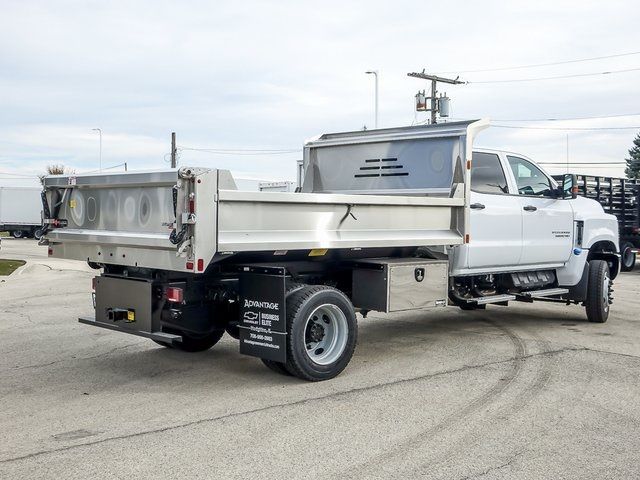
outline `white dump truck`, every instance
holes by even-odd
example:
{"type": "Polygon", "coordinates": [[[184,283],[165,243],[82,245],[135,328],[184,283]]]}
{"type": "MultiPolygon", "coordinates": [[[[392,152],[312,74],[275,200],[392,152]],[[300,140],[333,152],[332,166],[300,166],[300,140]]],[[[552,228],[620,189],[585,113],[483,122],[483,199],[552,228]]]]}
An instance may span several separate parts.
{"type": "Polygon", "coordinates": [[[38,239],[42,236],[42,225],[41,212],[42,208],[41,189],[37,187],[0,187],[0,231],[6,231],[15,238],[34,237],[38,239]]]}
{"type": "Polygon", "coordinates": [[[300,193],[236,191],[232,176],[225,170],[183,167],[177,170],[46,177],[44,182],[46,197],[44,208],[49,255],[85,261],[102,272],[94,278],[95,313],[80,319],[82,323],[146,337],[165,347],[194,352],[210,348],[226,333],[239,340],[239,352],[260,358],[272,370],[315,382],[335,377],[346,367],[355,351],[357,336],[356,313],[416,311],[452,306],[479,310],[489,304],[543,301],[584,304],[589,321],[606,322],[612,300],[611,285],[619,270],[618,222],[595,201],[576,197],[574,176],[567,174],[559,185],[530,159],[518,154],[472,148],[475,135],[489,124],[484,120],[320,135],[304,144],[304,178],[300,193]]]}

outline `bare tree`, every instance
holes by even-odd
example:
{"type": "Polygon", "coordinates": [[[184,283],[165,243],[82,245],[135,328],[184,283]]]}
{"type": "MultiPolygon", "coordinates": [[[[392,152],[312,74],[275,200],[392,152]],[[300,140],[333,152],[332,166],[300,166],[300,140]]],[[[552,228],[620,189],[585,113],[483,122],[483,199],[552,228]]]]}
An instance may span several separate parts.
{"type": "Polygon", "coordinates": [[[76,170],[70,169],[62,164],[51,164],[46,167],[46,174],[44,175],[39,175],[40,182],[43,183],[44,179],[46,175],[57,175],[70,174],[74,174],[76,170]]]}
{"type": "Polygon", "coordinates": [[[68,172],[68,170],[64,165],[60,164],[51,164],[46,167],[47,174],[52,175],[61,175],[67,172],[68,172]]]}

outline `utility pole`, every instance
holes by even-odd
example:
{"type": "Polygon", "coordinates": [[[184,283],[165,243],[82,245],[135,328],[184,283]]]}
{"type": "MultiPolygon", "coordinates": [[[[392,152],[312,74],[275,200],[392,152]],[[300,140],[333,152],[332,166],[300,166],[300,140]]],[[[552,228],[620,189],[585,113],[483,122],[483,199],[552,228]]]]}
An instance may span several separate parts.
{"type": "Polygon", "coordinates": [[[569,135],[567,132],[566,137],[566,165],[567,169],[566,173],[569,173],[569,135]]]}
{"type": "Polygon", "coordinates": [[[176,133],[172,131],[171,138],[171,168],[176,168],[177,166],[176,153],[176,133]]]}
{"type": "Polygon", "coordinates": [[[95,128],[91,130],[93,131],[97,131],[99,134],[99,170],[101,173],[102,169],[102,130],[99,128],[95,128]]]}
{"type": "Polygon", "coordinates": [[[457,85],[458,84],[464,84],[464,81],[459,80],[459,77],[453,79],[426,74],[424,70],[421,72],[413,72],[406,74],[411,77],[431,81],[431,96],[427,98],[431,99],[431,108],[427,110],[431,111],[431,124],[437,123],[437,114],[439,110],[437,94],[437,82],[457,85]]]}
{"type": "Polygon", "coordinates": [[[370,70],[372,71],[367,71],[364,73],[369,74],[373,74],[375,77],[375,125],[374,123],[376,130],[378,127],[378,97],[379,99],[378,91],[379,93],[378,86],[378,73],[380,73],[376,70],[370,70]]]}

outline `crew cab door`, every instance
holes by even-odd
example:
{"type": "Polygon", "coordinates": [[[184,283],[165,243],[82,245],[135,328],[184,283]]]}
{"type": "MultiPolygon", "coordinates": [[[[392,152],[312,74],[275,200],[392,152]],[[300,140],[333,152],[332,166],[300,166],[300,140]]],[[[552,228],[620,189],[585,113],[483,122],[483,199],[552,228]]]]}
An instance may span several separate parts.
{"type": "Polygon", "coordinates": [[[515,182],[522,211],[523,241],[520,265],[535,265],[564,263],[568,260],[571,254],[573,243],[573,211],[568,201],[554,197],[555,183],[538,167],[530,161],[520,157],[506,154],[507,160],[515,182]]]}
{"type": "Polygon", "coordinates": [[[512,267],[517,266],[520,259],[522,247],[522,210],[519,197],[509,194],[507,179],[503,166],[497,153],[481,152],[473,152],[471,178],[470,219],[470,241],[466,248],[469,269],[486,268],[512,267]]]}

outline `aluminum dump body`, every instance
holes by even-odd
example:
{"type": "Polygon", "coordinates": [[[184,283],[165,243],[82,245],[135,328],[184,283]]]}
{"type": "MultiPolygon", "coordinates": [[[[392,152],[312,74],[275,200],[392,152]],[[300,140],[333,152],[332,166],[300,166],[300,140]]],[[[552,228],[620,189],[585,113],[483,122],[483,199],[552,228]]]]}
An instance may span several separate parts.
{"type": "Polygon", "coordinates": [[[237,192],[232,176],[224,170],[185,167],[168,171],[46,177],[44,182],[47,200],[45,216],[50,229],[46,234],[51,255],[91,262],[197,273],[204,271],[209,264],[242,252],[257,252],[269,257],[287,252],[320,249],[357,249],[462,244],[467,232],[471,143],[475,132],[485,126],[485,122],[461,122],[445,126],[427,126],[353,133],[339,138],[319,138],[305,145],[305,176],[303,193],[237,192]],[[368,166],[380,166],[387,155],[393,155],[395,168],[361,169],[368,166]],[[389,170],[403,175],[386,175],[389,170]]]}

